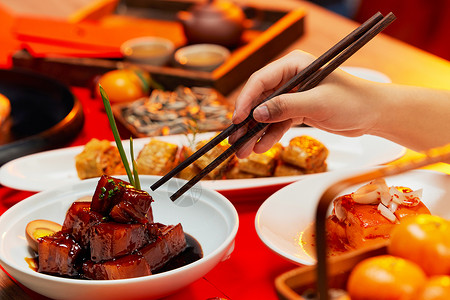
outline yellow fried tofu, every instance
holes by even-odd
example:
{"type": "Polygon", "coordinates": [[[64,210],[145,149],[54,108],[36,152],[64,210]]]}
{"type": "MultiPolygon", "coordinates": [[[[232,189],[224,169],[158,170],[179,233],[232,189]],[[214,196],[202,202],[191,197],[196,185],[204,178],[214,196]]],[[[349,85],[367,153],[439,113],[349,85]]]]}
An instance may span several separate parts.
{"type": "MultiPolygon", "coordinates": [[[[186,179],[184,180],[189,180],[199,173],[200,169],[194,164],[190,164],[176,175],[177,178],[186,179]]],[[[178,156],[177,163],[180,163],[190,156],[193,152],[192,149],[186,146],[183,146],[180,151],[178,156]]]]}
{"type": "MultiPolygon", "coordinates": [[[[199,158],[195,161],[195,165],[202,170],[206,167],[216,158],[226,150],[230,146],[226,140],[220,143],[199,158]]],[[[219,179],[224,176],[229,167],[230,167],[234,164],[236,157],[233,155],[224,161],[217,167],[209,173],[209,179],[219,179]]],[[[196,146],[196,150],[200,149],[205,144],[210,140],[199,141],[196,146]]]]}
{"type": "Polygon", "coordinates": [[[326,159],[328,155],[328,149],[319,141],[309,136],[304,135],[304,136],[295,137],[290,141],[288,146],[281,152],[281,160],[287,163],[307,170],[314,169],[323,164],[326,159]]]}
{"type": "Polygon", "coordinates": [[[259,177],[255,175],[250,173],[245,172],[241,170],[240,169],[237,164],[236,164],[227,171],[225,177],[228,179],[249,179],[259,177]]]}
{"type": "Polygon", "coordinates": [[[136,160],[137,169],[139,174],[146,175],[164,175],[172,169],[176,163],[176,157],[178,149],[178,145],[156,139],[151,139],[144,147],[140,152],[136,160]]]}
{"type": "Polygon", "coordinates": [[[327,170],[327,163],[325,162],[324,161],[322,165],[320,165],[313,169],[306,169],[282,162],[280,162],[275,168],[273,176],[277,177],[286,176],[296,176],[300,175],[317,173],[324,172],[327,170]]]}
{"type": "Polygon", "coordinates": [[[241,171],[259,176],[267,177],[272,175],[282,148],[283,148],[281,144],[278,143],[269,150],[263,153],[258,154],[253,152],[248,157],[243,159],[239,159],[237,164],[240,171],[241,171]]]}
{"type": "Polygon", "coordinates": [[[82,152],[75,156],[75,164],[78,176],[80,179],[84,179],[103,176],[103,174],[108,175],[118,175],[125,174],[125,170],[123,166],[119,152],[117,147],[113,146],[109,140],[100,140],[93,138],[85,146],[82,152]]]}

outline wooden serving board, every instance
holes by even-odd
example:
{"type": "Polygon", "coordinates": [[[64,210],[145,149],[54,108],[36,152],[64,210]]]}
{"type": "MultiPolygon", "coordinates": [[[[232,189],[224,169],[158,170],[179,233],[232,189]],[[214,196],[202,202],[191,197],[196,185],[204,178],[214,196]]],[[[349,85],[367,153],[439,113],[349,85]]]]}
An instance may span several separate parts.
{"type": "MultiPolygon", "coordinates": [[[[35,55],[34,51],[21,50],[15,53],[12,60],[14,66],[33,70],[57,78],[67,84],[78,86],[89,86],[94,77],[114,69],[126,67],[129,63],[123,61],[121,57],[92,57],[93,49],[112,52],[120,38],[131,37],[149,33],[156,36],[163,36],[172,40],[177,47],[185,46],[186,41],[176,16],[177,12],[188,9],[197,2],[186,1],[136,0],[127,0],[127,9],[123,12],[104,17],[95,24],[91,21],[73,24],[67,23],[57,23],[53,20],[40,20],[39,27],[33,27],[33,23],[39,20],[23,19],[16,25],[17,35],[32,47],[33,43],[47,44],[48,48],[64,45],[85,50],[87,55],[72,56],[56,55],[35,55]],[[53,30],[51,38],[43,34],[50,32],[44,28],[60,28],[53,30]],[[110,48],[99,38],[108,36],[110,48]]],[[[170,65],[159,67],[144,65],[138,65],[151,73],[154,79],[168,89],[174,89],[177,85],[192,86],[209,86],[226,95],[246,80],[254,72],[266,64],[303,35],[305,11],[301,9],[289,10],[272,10],[250,7],[245,10],[250,18],[257,10],[259,17],[254,26],[244,32],[242,44],[231,51],[231,56],[224,64],[211,72],[194,71],[177,68],[170,65]]]]}
{"type": "MultiPolygon", "coordinates": [[[[328,258],[328,279],[321,278],[320,280],[327,280],[329,288],[342,289],[346,289],[347,280],[353,268],[361,261],[370,257],[386,254],[387,252],[386,243],[383,243],[356,250],[334,257],[328,258]]],[[[306,299],[301,295],[310,290],[314,291],[317,290],[317,271],[316,266],[303,266],[284,273],[278,276],[275,281],[275,285],[278,297],[283,300],[306,299]]]]}

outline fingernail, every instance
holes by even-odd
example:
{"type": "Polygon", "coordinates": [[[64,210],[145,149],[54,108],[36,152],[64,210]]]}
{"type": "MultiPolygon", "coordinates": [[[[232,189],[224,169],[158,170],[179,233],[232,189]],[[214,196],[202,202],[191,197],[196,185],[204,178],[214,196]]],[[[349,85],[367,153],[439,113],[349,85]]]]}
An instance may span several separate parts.
{"type": "Polygon", "coordinates": [[[266,105],[261,105],[255,109],[253,114],[254,118],[258,120],[259,121],[265,121],[269,119],[269,113],[268,109],[266,105]]]}

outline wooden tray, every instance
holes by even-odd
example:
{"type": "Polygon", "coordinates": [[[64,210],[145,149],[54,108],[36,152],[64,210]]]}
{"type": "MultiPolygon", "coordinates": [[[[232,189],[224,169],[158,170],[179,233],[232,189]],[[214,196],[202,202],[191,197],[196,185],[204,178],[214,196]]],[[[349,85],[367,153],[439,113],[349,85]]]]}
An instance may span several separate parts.
{"type": "MultiPolygon", "coordinates": [[[[316,266],[306,266],[297,268],[279,275],[275,280],[275,285],[278,297],[283,300],[304,299],[308,299],[301,296],[305,293],[312,291],[317,291],[317,271],[316,266]]],[[[328,271],[328,287],[331,289],[346,289],[346,283],[351,271],[357,263],[369,257],[386,254],[386,245],[382,244],[368,248],[361,249],[346,253],[336,257],[330,258],[328,261],[329,266],[328,271]]]]}
{"type": "MultiPolygon", "coordinates": [[[[254,27],[245,31],[243,35],[243,44],[232,51],[231,56],[223,65],[211,72],[205,72],[185,70],[169,66],[159,67],[144,65],[138,65],[152,74],[153,78],[168,89],[174,89],[177,85],[194,86],[208,86],[213,87],[222,94],[226,95],[247,79],[252,73],[268,63],[273,58],[301,36],[304,31],[304,23],[305,11],[301,9],[290,11],[257,9],[256,7],[249,7],[245,11],[250,19],[256,10],[261,17],[254,27]]],[[[55,77],[69,85],[82,86],[89,86],[95,76],[110,70],[120,68],[127,65],[122,59],[59,57],[54,56],[34,57],[26,50],[21,50],[14,54],[12,60],[14,66],[31,69],[55,77]]],[[[150,0],[152,1],[134,0],[127,0],[127,10],[121,16],[137,18],[144,20],[149,24],[162,21],[168,24],[172,23],[177,26],[176,13],[181,10],[188,10],[195,2],[150,0]]],[[[180,30],[169,30],[164,31],[165,36],[175,41],[177,46],[182,46],[179,41],[185,41],[184,36],[180,36],[180,30]]],[[[83,26],[80,22],[77,26],[83,26]]]]}

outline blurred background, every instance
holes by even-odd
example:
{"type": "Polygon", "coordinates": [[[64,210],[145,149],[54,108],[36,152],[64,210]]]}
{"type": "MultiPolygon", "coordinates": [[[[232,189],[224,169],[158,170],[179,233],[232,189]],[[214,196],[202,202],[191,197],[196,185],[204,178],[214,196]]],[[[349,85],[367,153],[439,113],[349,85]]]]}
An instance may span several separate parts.
{"type": "MultiPolygon", "coordinates": [[[[392,11],[399,19],[386,29],[384,33],[450,61],[450,1],[446,0],[367,0],[309,0],[339,14],[359,22],[365,21],[377,11],[384,13],[392,11]]],[[[5,46],[2,41],[7,40],[5,37],[11,34],[15,17],[31,15],[38,16],[47,16],[53,18],[65,18],[73,21],[88,11],[95,13],[105,13],[105,9],[97,12],[96,7],[113,7],[117,4],[118,0],[68,0],[64,1],[54,0],[42,0],[38,1],[32,0],[0,0],[0,18],[2,25],[0,31],[0,41],[4,50],[5,46]]],[[[290,2],[298,2],[302,0],[279,0],[290,2]]]]}
{"type": "Polygon", "coordinates": [[[359,22],[365,21],[376,11],[380,11],[384,13],[391,11],[398,17],[397,22],[395,22],[383,32],[412,45],[446,59],[450,61],[450,1],[446,0],[379,0],[375,1],[371,0],[310,0],[313,2],[344,16],[359,22]]]}

